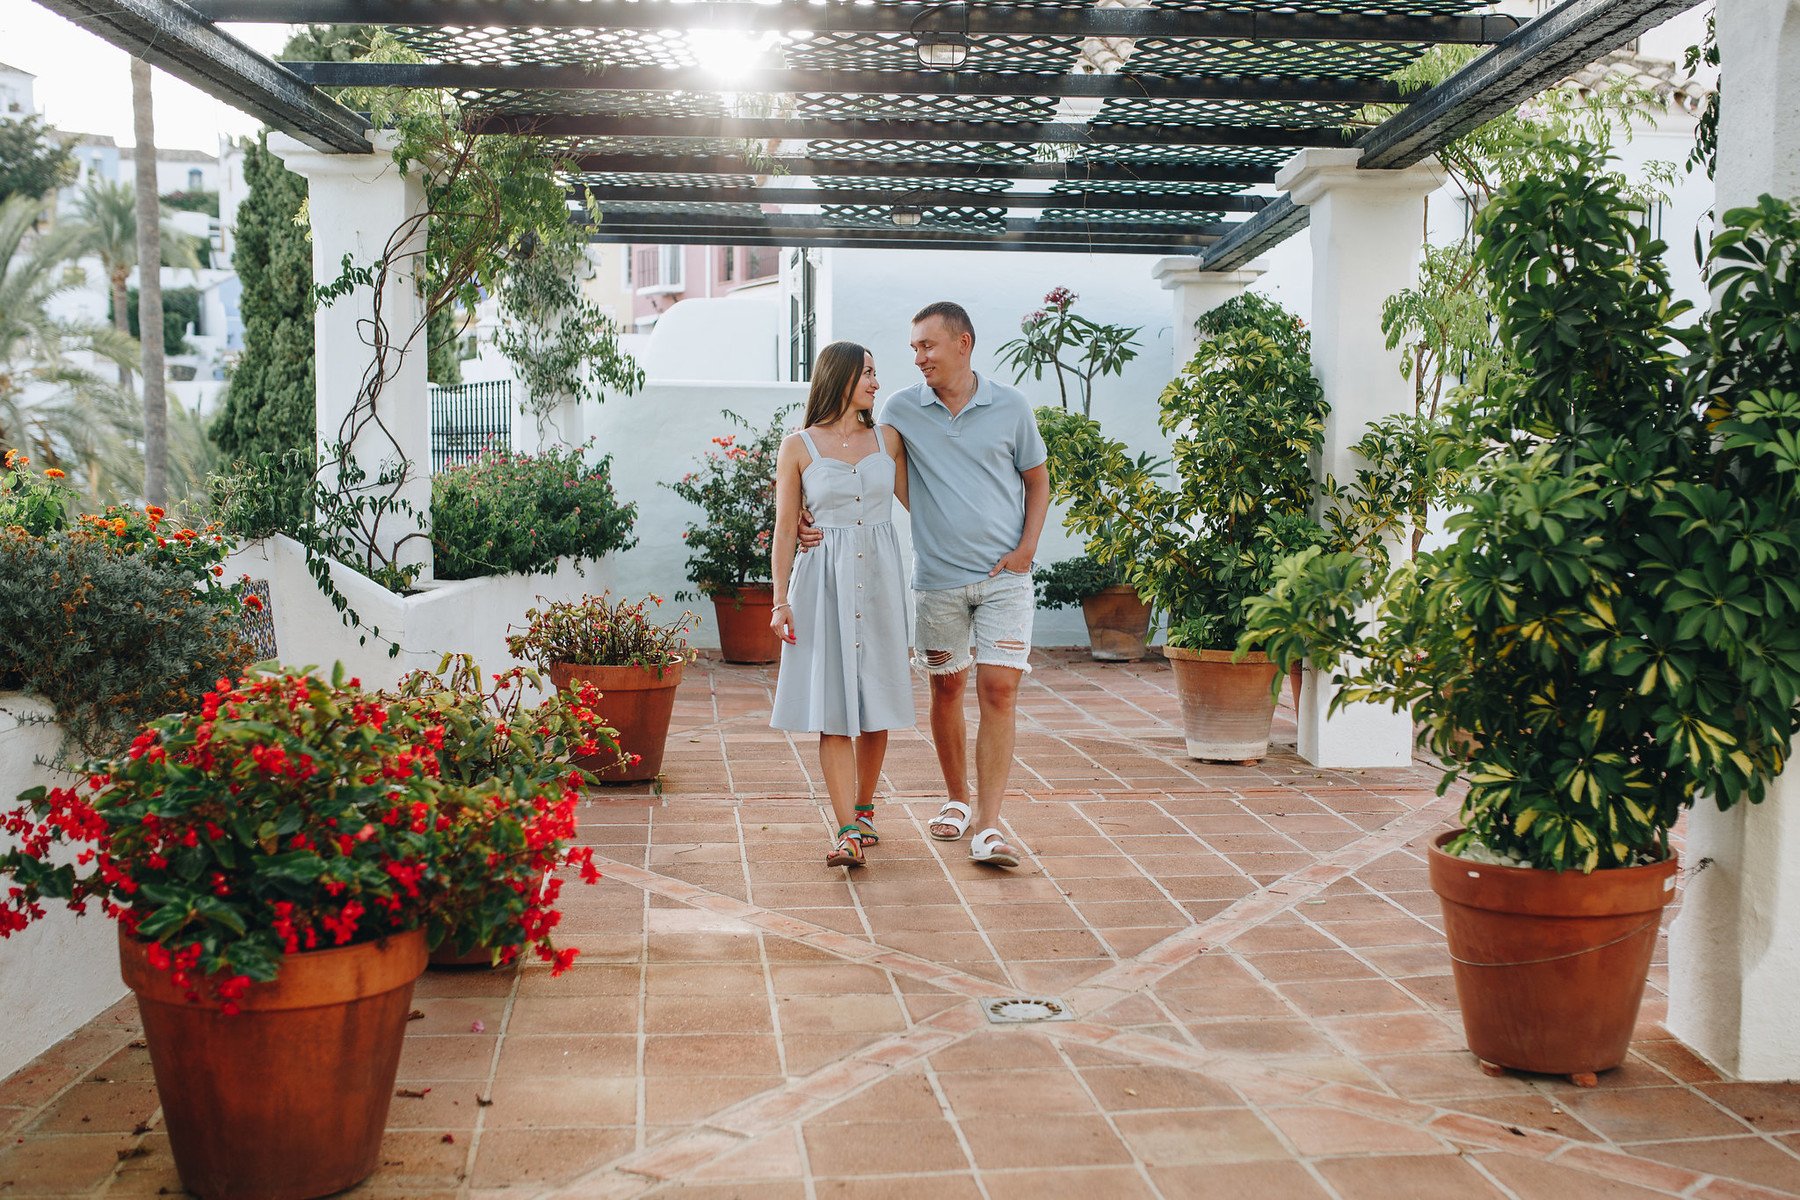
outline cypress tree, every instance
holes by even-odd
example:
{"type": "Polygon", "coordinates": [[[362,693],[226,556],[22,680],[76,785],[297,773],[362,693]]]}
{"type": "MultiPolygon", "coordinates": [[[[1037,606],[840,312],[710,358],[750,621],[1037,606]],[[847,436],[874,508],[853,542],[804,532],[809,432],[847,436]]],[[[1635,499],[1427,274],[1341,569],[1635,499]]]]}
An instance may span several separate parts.
{"type": "Polygon", "coordinates": [[[315,436],[314,316],[312,250],[304,228],[293,221],[308,193],[304,178],[289,171],[261,140],[247,147],[244,165],[248,194],[238,210],[232,261],[241,283],[240,309],[244,330],[244,349],[231,376],[223,408],[212,429],[213,439],[231,456],[247,460],[262,452],[313,451],[315,436]]]}

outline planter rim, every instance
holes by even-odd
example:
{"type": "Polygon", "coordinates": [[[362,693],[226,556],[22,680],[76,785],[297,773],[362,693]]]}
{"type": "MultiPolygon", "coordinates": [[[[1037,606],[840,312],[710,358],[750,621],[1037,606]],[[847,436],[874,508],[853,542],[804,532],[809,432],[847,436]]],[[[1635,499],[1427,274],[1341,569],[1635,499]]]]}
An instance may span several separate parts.
{"type": "Polygon", "coordinates": [[[1447,854],[1441,846],[1464,831],[1460,827],[1433,837],[1428,848],[1429,879],[1433,890],[1444,902],[1490,911],[1554,917],[1582,917],[1624,915],[1658,911],[1673,899],[1680,858],[1675,853],[1661,863],[1601,870],[1588,873],[1484,864],[1447,854]]]}
{"type": "Polygon", "coordinates": [[[1164,646],[1160,649],[1167,658],[1241,666],[1262,666],[1270,664],[1265,652],[1249,652],[1241,659],[1236,659],[1236,652],[1229,650],[1195,650],[1183,647],[1164,646]]]}
{"type": "Polygon", "coordinates": [[[1089,596],[1106,595],[1116,595],[1128,593],[1136,598],[1137,590],[1129,585],[1121,584],[1114,584],[1101,589],[1089,596]]]}
{"type": "Polygon", "coordinates": [[[705,593],[709,599],[731,598],[749,593],[765,592],[772,593],[773,589],[772,581],[756,582],[752,581],[733,587],[723,588],[705,593]]]}
{"type": "MultiPolygon", "coordinates": [[[[253,983],[237,1003],[243,1012],[305,1009],[336,1005],[392,991],[413,981],[425,970],[428,956],[423,928],[391,934],[380,939],[286,955],[277,979],[266,983],[253,983]]],[[[122,926],[118,930],[121,971],[124,981],[141,1002],[170,1004],[199,1009],[219,1009],[223,1003],[207,990],[201,990],[199,1001],[191,1001],[171,983],[169,973],[151,968],[147,956],[149,944],[126,934],[122,926]]]]}
{"type": "Polygon", "coordinates": [[[574,678],[593,683],[603,691],[650,690],[678,686],[681,681],[686,660],[680,658],[664,667],[659,678],[655,668],[629,665],[591,665],[556,662],[551,665],[551,672],[568,671],[574,678]]]}

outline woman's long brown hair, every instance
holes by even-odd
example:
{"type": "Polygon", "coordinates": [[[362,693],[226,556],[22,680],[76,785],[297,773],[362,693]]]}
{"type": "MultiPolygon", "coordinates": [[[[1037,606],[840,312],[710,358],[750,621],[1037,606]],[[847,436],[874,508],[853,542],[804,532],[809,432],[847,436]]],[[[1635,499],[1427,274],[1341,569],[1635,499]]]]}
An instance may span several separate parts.
{"type": "MultiPolygon", "coordinates": [[[[820,352],[813,372],[803,427],[825,426],[839,419],[849,406],[865,366],[868,352],[862,345],[844,341],[827,344],[820,352]]],[[[872,411],[863,411],[859,415],[864,427],[873,428],[875,423],[872,411]]]]}

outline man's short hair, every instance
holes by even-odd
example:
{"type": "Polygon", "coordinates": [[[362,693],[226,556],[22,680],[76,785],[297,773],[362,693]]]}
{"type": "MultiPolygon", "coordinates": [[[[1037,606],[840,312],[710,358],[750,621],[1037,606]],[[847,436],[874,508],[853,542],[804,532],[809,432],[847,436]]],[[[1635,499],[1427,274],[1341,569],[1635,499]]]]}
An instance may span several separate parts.
{"type": "Polygon", "coordinates": [[[911,321],[915,325],[933,317],[941,318],[954,334],[968,334],[973,348],[975,341],[975,334],[971,320],[966,310],[958,303],[947,301],[939,301],[927,305],[918,311],[911,321]]]}

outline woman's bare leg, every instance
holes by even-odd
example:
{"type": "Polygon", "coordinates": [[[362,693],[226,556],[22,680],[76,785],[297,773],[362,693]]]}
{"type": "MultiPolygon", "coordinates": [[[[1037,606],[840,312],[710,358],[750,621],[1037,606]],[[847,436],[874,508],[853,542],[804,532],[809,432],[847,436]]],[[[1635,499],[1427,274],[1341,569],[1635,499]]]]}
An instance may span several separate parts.
{"type": "Polygon", "coordinates": [[[858,788],[858,770],[856,742],[847,736],[821,734],[819,745],[820,765],[838,828],[854,823],[854,806],[858,788]]]}
{"type": "Polygon", "coordinates": [[[878,787],[888,742],[888,730],[864,731],[855,741],[856,779],[856,803],[863,806],[871,805],[878,787]]]}

